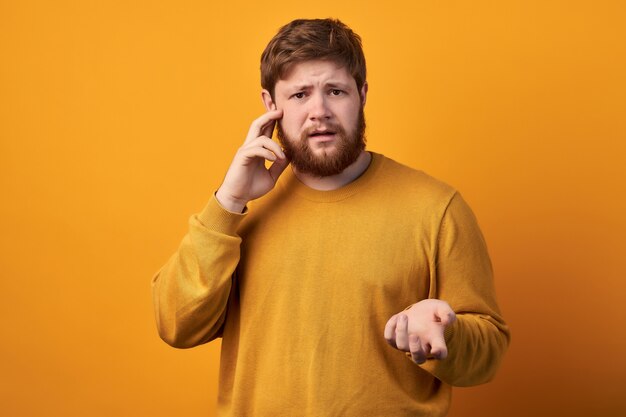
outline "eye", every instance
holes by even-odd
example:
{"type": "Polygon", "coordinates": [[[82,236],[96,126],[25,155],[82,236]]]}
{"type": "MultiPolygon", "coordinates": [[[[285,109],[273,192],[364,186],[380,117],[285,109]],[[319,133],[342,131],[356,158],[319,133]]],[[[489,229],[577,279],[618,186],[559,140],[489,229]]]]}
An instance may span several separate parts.
{"type": "Polygon", "coordinates": [[[333,89],[330,91],[331,95],[338,96],[344,93],[342,92],[344,91],[337,89],[333,89]]]}
{"type": "Polygon", "coordinates": [[[292,98],[301,99],[305,97],[305,93],[303,92],[298,92],[294,94],[293,93],[292,98]]]}

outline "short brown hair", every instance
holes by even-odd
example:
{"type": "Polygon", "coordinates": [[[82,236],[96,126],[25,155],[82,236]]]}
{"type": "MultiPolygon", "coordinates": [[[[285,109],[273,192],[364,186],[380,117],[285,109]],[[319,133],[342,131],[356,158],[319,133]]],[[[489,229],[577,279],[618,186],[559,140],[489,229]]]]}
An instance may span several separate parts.
{"type": "Polygon", "coordinates": [[[273,98],[276,82],[283,77],[293,64],[310,60],[331,60],[345,66],[355,80],[359,92],[366,80],[366,65],[360,37],[346,25],[337,19],[297,19],[280,28],[278,32],[268,44],[261,56],[261,84],[264,89],[268,90],[273,98]]]}

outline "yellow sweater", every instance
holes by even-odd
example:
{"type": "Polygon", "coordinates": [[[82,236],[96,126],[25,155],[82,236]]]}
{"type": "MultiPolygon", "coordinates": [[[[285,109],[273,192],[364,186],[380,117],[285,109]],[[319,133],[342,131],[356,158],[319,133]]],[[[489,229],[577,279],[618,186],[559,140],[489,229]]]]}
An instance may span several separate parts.
{"type": "Polygon", "coordinates": [[[491,265],[482,236],[472,212],[454,189],[424,174],[375,153],[366,172],[351,184],[335,191],[317,191],[302,185],[288,169],[272,192],[251,204],[248,212],[241,215],[225,211],[213,197],[203,211],[190,219],[190,229],[177,252],[153,279],[153,294],[158,330],[164,341],[177,348],[192,347],[222,336],[222,346],[218,414],[222,416],[444,416],[450,404],[451,385],[467,386],[486,382],[494,375],[509,341],[509,331],[500,315],[494,290],[491,265]],[[458,315],[458,320],[445,331],[450,356],[444,360],[429,360],[420,366],[386,343],[382,334],[388,318],[425,297],[446,300],[458,315]]]}

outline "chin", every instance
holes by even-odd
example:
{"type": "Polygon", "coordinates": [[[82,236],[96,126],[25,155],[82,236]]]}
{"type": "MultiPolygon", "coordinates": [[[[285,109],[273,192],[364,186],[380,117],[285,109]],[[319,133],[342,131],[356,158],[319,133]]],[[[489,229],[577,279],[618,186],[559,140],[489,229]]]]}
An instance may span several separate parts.
{"type": "Polygon", "coordinates": [[[338,151],[336,146],[333,144],[334,145],[324,146],[319,147],[316,149],[311,149],[312,154],[316,156],[316,157],[320,159],[335,155],[338,151]]]}

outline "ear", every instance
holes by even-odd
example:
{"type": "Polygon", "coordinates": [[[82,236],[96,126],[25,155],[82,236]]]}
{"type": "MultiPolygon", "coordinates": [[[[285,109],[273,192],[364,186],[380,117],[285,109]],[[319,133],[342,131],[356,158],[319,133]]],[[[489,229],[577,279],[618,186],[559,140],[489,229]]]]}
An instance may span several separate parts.
{"type": "Polygon", "coordinates": [[[267,111],[274,110],[276,109],[276,106],[268,90],[264,89],[263,89],[261,93],[261,97],[265,107],[267,111]]]}
{"type": "Polygon", "coordinates": [[[366,102],[366,98],[368,90],[368,83],[366,82],[365,81],[360,91],[361,101],[361,106],[364,107],[366,102]]]}

